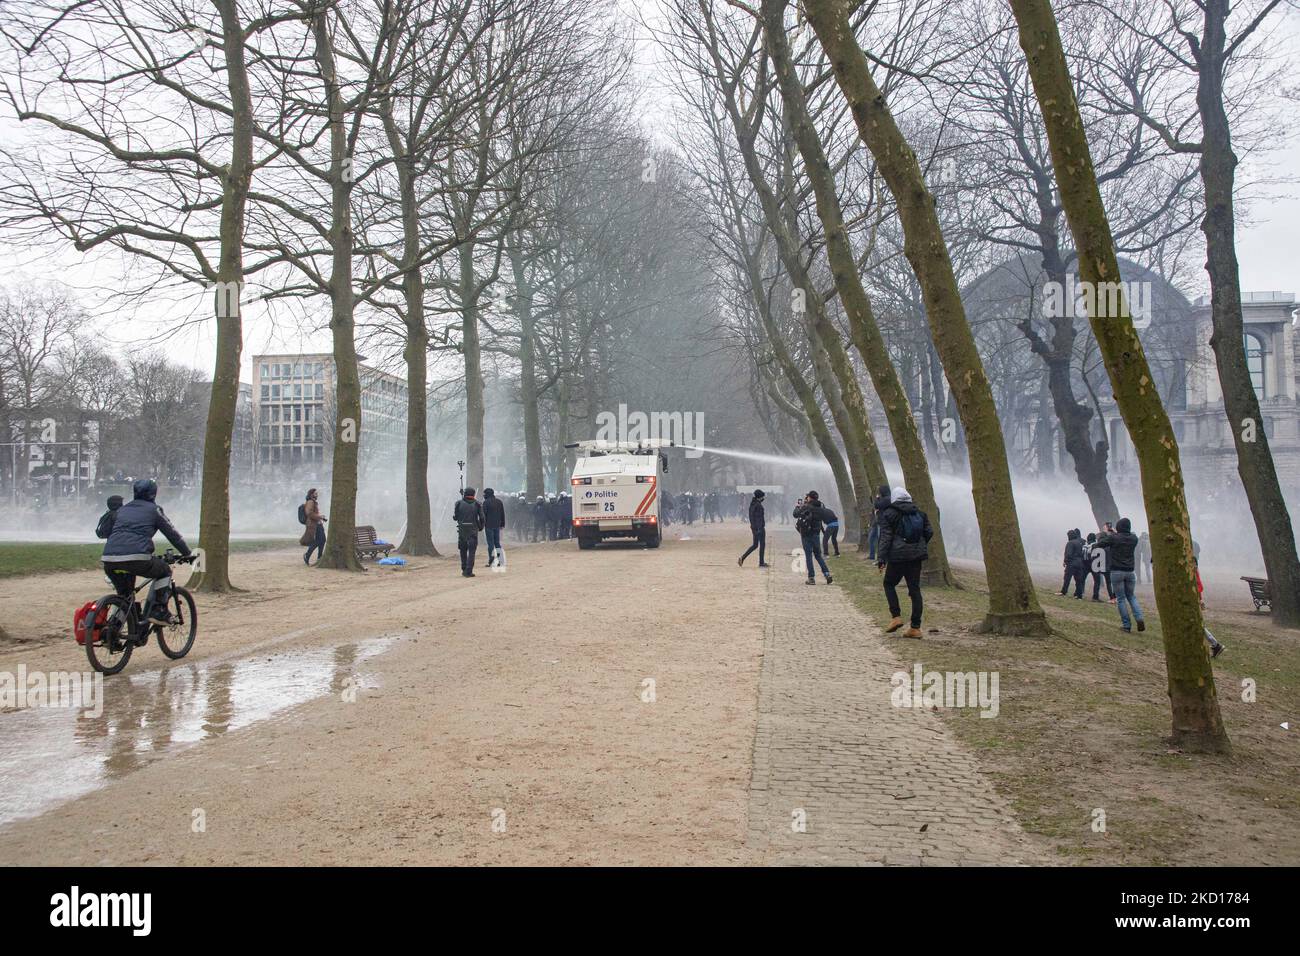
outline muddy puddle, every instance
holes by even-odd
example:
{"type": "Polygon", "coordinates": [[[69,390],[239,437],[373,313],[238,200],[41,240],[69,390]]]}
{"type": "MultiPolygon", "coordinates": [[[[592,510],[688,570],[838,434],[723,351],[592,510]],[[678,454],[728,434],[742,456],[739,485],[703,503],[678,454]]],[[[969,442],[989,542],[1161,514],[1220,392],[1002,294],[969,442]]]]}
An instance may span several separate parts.
{"type": "Polygon", "coordinates": [[[0,825],[36,816],[201,741],[243,729],[325,695],[343,695],[377,684],[363,665],[385,652],[396,639],[384,637],[316,649],[255,653],[241,658],[174,664],[160,670],[118,675],[103,680],[101,713],[87,717],[85,709],[32,707],[0,714],[0,825]]]}

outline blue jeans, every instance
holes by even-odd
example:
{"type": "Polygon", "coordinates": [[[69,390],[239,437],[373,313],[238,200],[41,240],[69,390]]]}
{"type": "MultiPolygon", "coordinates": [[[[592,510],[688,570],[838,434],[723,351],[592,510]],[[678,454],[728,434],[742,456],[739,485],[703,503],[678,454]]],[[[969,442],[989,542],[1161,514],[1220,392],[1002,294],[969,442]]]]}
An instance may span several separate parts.
{"type": "Polygon", "coordinates": [[[879,521],[874,521],[871,526],[868,537],[869,555],[869,559],[873,561],[876,559],[876,555],[879,537],[879,521]]]}
{"type": "Polygon", "coordinates": [[[1111,570],[1110,575],[1110,583],[1116,595],[1118,608],[1123,628],[1127,630],[1131,627],[1130,619],[1126,603],[1131,607],[1134,619],[1138,621],[1143,621],[1143,614],[1135,596],[1136,575],[1134,571],[1127,571],[1111,570]]]}
{"type": "Polygon", "coordinates": [[[802,535],[801,539],[807,567],[807,575],[810,580],[815,577],[813,562],[814,556],[823,574],[829,576],[829,569],[822,555],[820,539],[820,535],[815,533],[808,535],[802,535]]]}
{"type": "Polygon", "coordinates": [[[501,549],[500,536],[500,529],[496,528],[486,528],[485,533],[489,559],[489,563],[491,563],[495,554],[501,549]]]}

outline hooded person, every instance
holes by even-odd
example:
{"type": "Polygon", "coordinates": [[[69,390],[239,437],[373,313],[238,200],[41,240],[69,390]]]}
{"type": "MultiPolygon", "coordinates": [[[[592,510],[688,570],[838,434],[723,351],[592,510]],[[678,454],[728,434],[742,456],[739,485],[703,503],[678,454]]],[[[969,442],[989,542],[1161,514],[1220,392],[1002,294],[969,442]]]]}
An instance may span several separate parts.
{"type": "Polygon", "coordinates": [[[1081,600],[1087,573],[1087,548],[1082,538],[1081,530],[1076,528],[1068,531],[1063,561],[1064,577],[1060,594],[1065,597],[1072,581],[1075,585],[1075,597],[1081,600]]]}
{"type": "Polygon", "coordinates": [[[484,488],[482,505],[483,525],[488,551],[488,567],[493,567],[494,563],[504,567],[504,555],[501,544],[501,532],[506,526],[506,515],[504,502],[496,496],[493,488],[484,488]]]}
{"type": "Polygon", "coordinates": [[[1139,542],[1138,536],[1132,532],[1130,518],[1120,518],[1113,531],[1107,531],[1098,536],[1098,545],[1107,549],[1110,586],[1114,594],[1121,621],[1121,627],[1126,632],[1131,631],[1130,609],[1138,631],[1145,631],[1145,625],[1142,610],[1135,596],[1136,576],[1135,572],[1136,554],[1139,542]]]}
{"type": "Polygon", "coordinates": [[[96,536],[101,539],[107,539],[111,533],[115,520],[117,511],[123,506],[123,498],[119,495],[111,495],[106,502],[107,510],[98,521],[96,529],[96,536]]]}
{"type": "Polygon", "coordinates": [[[478,542],[478,532],[484,529],[484,514],[482,506],[475,498],[476,492],[474,488],[468,487],[463,490],[462,496],[453,507],[453,519],[457,527],[458,545],[461,559],[462,577],[475,577],[473,570],[478,542]]]}
{"type": "Polygon", "coordinates": [[[928,516],[917,508],[906,489],[900,486],[891,490],[889,505],[879,515],[880,534],[876,561],[878,568],[884,571],[883,584],[892,619],[885,632],[894,633],[903,627],[901,608],[896,589],[899,581],[906,581],[911,606],[910,625],[903,637],[920,639],[923,607],[920,579],[923,564],[928,558],[928,543],[934,534],[928,516]]]}
{"type": "Polygon", "coordinates": [[[738,558],[738,565],[743,566],[745,560],[756,548],[759,552],[759,568],[770,567],[765,561],[765,509],[764,504],[765,494],[763,490],[757,488],[754,492],[748,508],[748,521],[752,537],[752,545],[738,558]]]}
{"type": "Polygon", "coordinates": [[[169,625],[174,622],[166,604],[171,595],[171,567],[155,554],[153,539],[159,531],[183,557],[190,557],[192,552],[181,535],[156,503],[157,483],[151,479],[137,479],[133,485],[133,500],[118,508],[102,554],[103,567],[118,595],[133,600],[136,575],[154,580],[144,607],[144,618],[148,624],[169,625]]]}

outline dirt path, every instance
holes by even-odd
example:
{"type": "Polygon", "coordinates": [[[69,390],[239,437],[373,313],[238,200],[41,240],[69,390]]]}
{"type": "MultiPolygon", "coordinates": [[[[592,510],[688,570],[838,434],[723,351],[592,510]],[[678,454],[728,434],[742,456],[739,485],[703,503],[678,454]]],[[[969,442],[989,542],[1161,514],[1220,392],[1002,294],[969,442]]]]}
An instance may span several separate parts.
{"type": "MultiPolygon", "coordinates": [[[[417,560],[408,569],[355,576],[304,568],[293,552],[238,555],[234,575],[255,592],[202,600],[200,640],[189,659],[166,667],[154,647],[139,653],[124,675],[107,680],[105,712],[97,719],[48,708],[0,714],[0,773],[7,799],[0,811],[0,863],[99,864],[636,864],[950,860],[923,849],[945,840],[955,861],[1015,862],[1023,856],[1000,807],[982,788],[974,766],[932,715],[889,713],[889,649],[835,588],[804,588],[784,557],[770,573],[734,567],[743,528],[695,528],[655,552],[630,547],[579,553],[571,541],[512,549],[509,571],[463,581],[453,560],[417,560]],[[799,855],[773,848],[790,832],[784,771],[812,815],[799,855]],[[918,800],[897,811],[899,780],[916,787],[918,800]],[[851,807],[861,814],[829,830],[825,814],[851,807]],[[912,835],[928,820],[935,837],[912,835]]],[[[7,581],[0,611],[21,643],[0,649],[0,669],[85,670],[84,658],[66,631],[70,607],[102,590],[99,574],[75,573],[7,581]]]]}

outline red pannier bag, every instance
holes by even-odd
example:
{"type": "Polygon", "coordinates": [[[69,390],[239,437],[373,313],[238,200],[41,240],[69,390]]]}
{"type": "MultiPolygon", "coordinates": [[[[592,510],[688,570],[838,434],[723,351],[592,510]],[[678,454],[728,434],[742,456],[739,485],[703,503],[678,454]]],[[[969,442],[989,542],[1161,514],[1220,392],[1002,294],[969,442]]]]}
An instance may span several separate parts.
{"type": "MultiPolygon", "coordinates": [[[[84,646],[87,636],[87,631],[91,629],[91,619],[94,614],[97,601],[89,601],[74,613],[74,635],[77,643],[84,646]]],[[[107,608],[105,608],[93,622],[95,629],[103,625],[107,618],[107,608]]]]}

